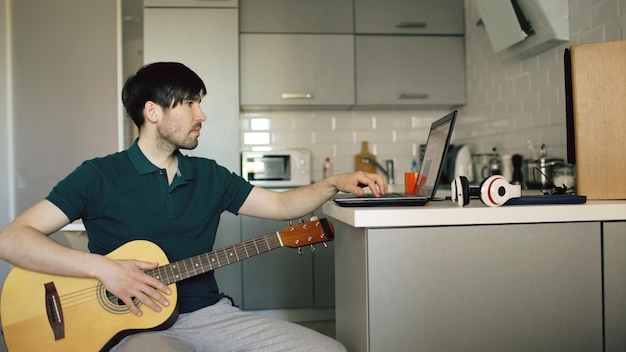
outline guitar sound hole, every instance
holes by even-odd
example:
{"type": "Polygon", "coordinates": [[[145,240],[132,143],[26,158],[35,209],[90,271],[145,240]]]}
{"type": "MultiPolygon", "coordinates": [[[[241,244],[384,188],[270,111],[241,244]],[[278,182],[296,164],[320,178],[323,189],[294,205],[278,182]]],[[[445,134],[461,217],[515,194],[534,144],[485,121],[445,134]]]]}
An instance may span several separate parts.
{"type": "MultiPolygon", "coordinates": [[[[97,288],[97,294],[98,300],[101,306],[106,310],[112,313],[121,314],[129,313],[130,311],[124,302],[118,297],[111,293],[105,289],[100,281],[97,288]]],[[[133,301],[136,307],[141,305],[140,301],[133,296],[133,301]]]]}
{"type": "MultiPolygon", "coordinates": [[[[113,304],[120,306],[125,306],[126,304],[118,297],[108,291],[106,291],[107,299],[113,304]]],[[[134,297],[132,297],[132,298],[135,303],[135,305],[139,304],[139,301],[134,297]]]]}

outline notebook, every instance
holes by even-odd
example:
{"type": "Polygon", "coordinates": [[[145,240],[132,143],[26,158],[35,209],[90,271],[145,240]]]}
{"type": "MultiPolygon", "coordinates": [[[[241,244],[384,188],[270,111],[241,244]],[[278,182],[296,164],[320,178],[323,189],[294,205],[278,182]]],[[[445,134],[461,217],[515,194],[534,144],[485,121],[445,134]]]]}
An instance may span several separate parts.
{"type": "Polygon", "coordinates": [[[586,203],[587,197],[582,195],[567,194],[559,195],[526,195],[522,194],[522,197],[516,198],[512,198],[503,205],[536,205],[559,204],[582,204],[586,203]]]}
{"type": "Polygon", "coordinates": [[[338,195],[334,198],[334,202],[339,206],[362,207],[403,206],[422,206],[428,203],[428,201],[434,198],[438,185],[443,163],[447,153],[456,118],[458,112],[455,110],[431,124],[424,155],[419,173],[427,178],[422,187],[416,194],[396,193],[391,193],[381,197],[375,197],[370,194],[360,197],[353,194],[342,194],[338,195]]]}

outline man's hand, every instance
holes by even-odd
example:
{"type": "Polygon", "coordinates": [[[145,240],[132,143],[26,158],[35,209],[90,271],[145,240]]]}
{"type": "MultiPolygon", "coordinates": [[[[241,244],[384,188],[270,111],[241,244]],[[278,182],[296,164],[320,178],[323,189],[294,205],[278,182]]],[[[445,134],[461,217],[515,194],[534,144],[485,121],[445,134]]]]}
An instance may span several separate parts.
{"type": "Polygon", "coordinates": [[[123,301],[134,315],[141,316],[143,312],[133,303],[133,298],[137,299],[148,307],[157,312],[161,311],[161,306],[169,306],[170,302],[163,294],[171,295],[171,289],[157,279],[145,273],[144,270],[151,270],[157,268],[159,264],[133,260],[114,260],[104,257],[107,261],[107,265],[103,270],[103,274],[100,278],[107,290],[123,301]]]}
{"type": "Polygon", "coordinates": [[[369,187],[372,193],[375,197],[379,197],[380,195],[384,195],[388,193],[388,189],[386,181],[379,175],[375,173],[368,173],[360,171],[356,171],[358,172],[341,174],[336,175],[337,179],[335,185],[338,190],[344,192],[352,193],[358,196],[363,196],[365,193],[364,187],[369,187]]]}

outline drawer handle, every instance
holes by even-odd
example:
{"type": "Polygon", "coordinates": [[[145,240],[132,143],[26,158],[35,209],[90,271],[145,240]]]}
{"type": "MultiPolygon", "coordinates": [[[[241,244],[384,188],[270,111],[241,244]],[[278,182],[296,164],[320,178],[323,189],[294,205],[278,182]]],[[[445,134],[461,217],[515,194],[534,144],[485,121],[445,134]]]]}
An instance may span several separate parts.
{"type": "Polygon", "coordinates": [[[426,93],[401,93],[399,94],[398,95],[398,99],[401,100],[420,99],[428,99],[429,97],[430,96],[426,93]]]}
{"type": "Polygon", "coordinates": [[[310,93],[283,93],[282,95],[282,99],[288,100],[289,99],[313,99],[314,97],[314,95],[310,93]]]}
{"type": "Polygon", "coordinates": [[[426,23],[424,22],[397,22],[395,26],[397,27],[395,28],[426,28],[426,23]]]}

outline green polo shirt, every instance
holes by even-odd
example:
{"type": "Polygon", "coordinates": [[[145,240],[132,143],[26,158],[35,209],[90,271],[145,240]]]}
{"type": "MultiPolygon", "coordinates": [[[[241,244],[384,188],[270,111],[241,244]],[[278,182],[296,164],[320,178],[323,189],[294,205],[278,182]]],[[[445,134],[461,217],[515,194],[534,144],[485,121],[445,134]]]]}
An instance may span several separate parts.
{"type": "MultiPolygon", "coordinates": [[[[128,150],[86,161],[53,188],[47,199],[61,209],[71,221],[82,218],[89,238],[89,250],[94,253],[107,254],[127,242],[140,239],[152,241],[162,248],[171,262],[208,252],[212,250],[221,213],[227,211],[236,214],[253,187],[245,180],[209,159],[185,156],[178,152],[178,171],[171,184],[168,184],[166,172],[152,164],[142,152],[135,142],[128,150]]],[[[180,313],[185,313],[213,304],[224,296],[219,290],[212,271],[178,283],[180,313]]]]}

